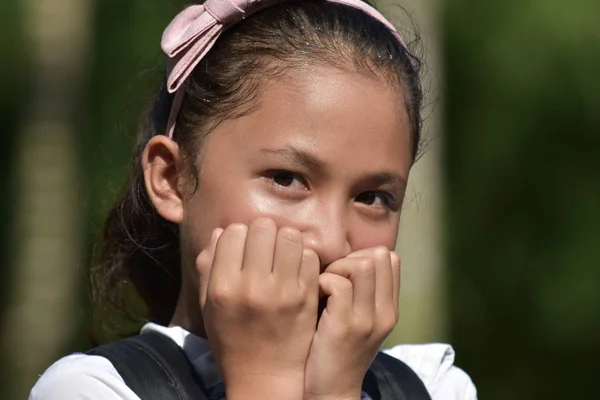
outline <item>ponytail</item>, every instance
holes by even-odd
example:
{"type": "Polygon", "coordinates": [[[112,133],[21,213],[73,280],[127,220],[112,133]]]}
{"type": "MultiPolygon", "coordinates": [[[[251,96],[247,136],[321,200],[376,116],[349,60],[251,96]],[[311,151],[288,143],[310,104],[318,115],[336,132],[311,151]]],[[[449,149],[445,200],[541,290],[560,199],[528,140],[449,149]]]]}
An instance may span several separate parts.
{"type": "Polygon", "coordinates": [[[92,295],[96,313],[102,325],[106,316],[124,318],[127,322],[142,323],[148,320],[161,324],[168,324],[174,310],[178,295],[181,278],[180,264],[179,234],[177,225],[164,219],[159,215],[149,199],[145,186],[141,162],[141,157],[148,141],[156,134],[164,130],[172,100],[163,84],[152,109],[143,122],[132,160],[131,175],[122,194],[110,210],[106,219],[102,235],[102,241],[95,268],[92,271],[92,295]],[[146,306],[145,318],[141,318],[133,307],[136,303],[130,297],[137,294],[146,306]]]}

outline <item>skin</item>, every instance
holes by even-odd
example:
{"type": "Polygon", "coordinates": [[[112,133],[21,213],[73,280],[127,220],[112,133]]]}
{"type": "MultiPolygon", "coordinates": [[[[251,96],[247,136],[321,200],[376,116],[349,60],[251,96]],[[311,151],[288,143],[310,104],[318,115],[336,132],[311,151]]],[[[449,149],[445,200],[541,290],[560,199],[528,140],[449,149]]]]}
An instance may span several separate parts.
{"type": "Polygon", "coordinates": [[[248,115],[221,123],[204,141],[196,190],[175,142],[164,136],[156,136],[148,143],[143,157],[146,185],[150,198],[161,216],[180,225],[183,279],[180,297],[171,323],[208,338],[225,383],[229,399],[243,398],[316,399],[358,399],[364,374],[398,318],[399,260],[394,251],[402,202],[411,164],[408,116],[394,91],[382,79],[322,66],[315,66],[290,73],[289,79],[266,82],[256,108],[248,115]],[[319,298],[325,309],[318,313],[319,298]]]}

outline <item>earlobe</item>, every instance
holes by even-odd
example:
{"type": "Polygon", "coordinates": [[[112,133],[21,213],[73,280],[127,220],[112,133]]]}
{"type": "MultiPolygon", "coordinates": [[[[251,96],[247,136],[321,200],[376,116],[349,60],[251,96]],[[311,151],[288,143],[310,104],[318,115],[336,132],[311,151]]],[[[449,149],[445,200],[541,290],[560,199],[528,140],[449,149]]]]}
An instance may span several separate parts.
{"type": "Polygon", "coordinates": [[[176,223],[180,223],[183,218],[183,199],[180,187],[180,174],[181,172],[179,147],[177,143],[163,135],[158,135],[150,139],[145,148],[141,159],[146,189],[150,199],[159,214],[167,220],[176,223]]]}

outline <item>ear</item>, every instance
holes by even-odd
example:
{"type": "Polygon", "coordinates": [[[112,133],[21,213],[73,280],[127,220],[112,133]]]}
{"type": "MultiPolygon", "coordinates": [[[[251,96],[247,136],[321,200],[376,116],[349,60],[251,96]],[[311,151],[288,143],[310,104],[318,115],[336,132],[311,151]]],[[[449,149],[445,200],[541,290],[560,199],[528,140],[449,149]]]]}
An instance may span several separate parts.
{"type": "Polygon", "coordinates": [[[151,138],[144,150],[141,161],[144,175],[146,189],[150,199],[160,216],[169,221],[179,224],[183,219],[183,200],[181,186],[181,175],[182,171],[181,158],[178,144],[164,135],[158,135],[151,138]]]}

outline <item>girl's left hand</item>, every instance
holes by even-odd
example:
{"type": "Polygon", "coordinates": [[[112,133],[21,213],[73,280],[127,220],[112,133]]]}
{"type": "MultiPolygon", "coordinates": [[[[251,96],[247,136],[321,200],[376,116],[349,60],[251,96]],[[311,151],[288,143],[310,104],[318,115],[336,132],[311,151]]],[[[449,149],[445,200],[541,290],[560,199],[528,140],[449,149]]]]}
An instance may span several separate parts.
{"type": "Polygon", "coordinates": [[[398,302],[400,279],[400,261],[398,255],[384,247],[360,250],[330,264],[318,279],[321,291],[327,298],[327,303],[318,323],[317,331],[313,339],[305,371],[304,400],[320,399],[360,399],[362,382],[367,371],[386,338],[392,331],[398,320],[398,302]]]}

